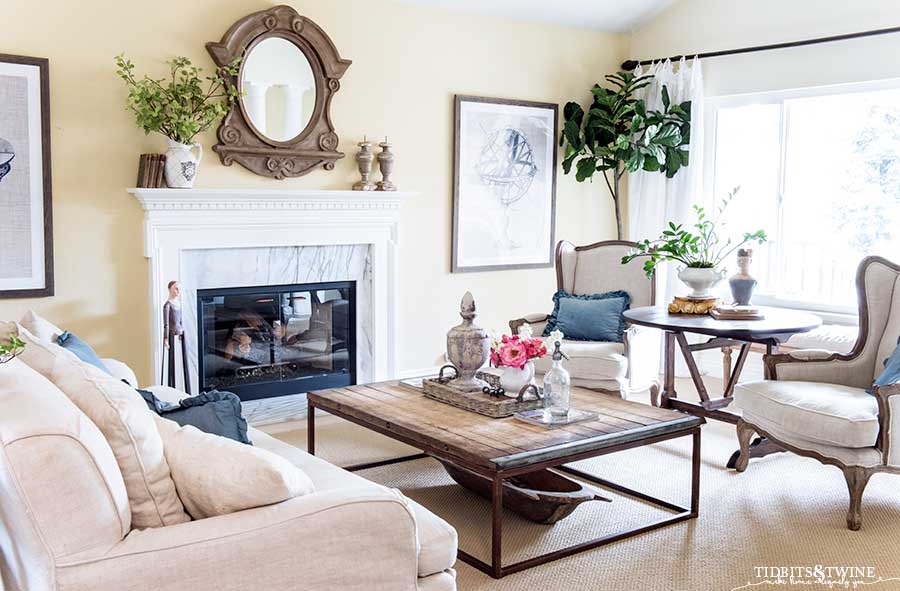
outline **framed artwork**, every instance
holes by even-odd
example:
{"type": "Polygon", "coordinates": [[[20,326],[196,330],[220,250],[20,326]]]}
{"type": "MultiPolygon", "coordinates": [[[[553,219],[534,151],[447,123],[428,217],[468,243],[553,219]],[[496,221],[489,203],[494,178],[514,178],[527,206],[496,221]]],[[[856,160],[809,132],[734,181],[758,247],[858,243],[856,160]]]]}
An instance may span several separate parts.
{"type": "Polygon", "coordinates": [[[466,272],[553,267],[558,127],[558,104],[456,95],[455,102],[454,203],[452,249],[452,272],[466,272]]]}
{"type": "Polygon", "coordinates": [[[52,193],[51,188],[48,59],[0,54],[0,213],[0,298],[46,297],[54,295],[52,231],[52,193]]]}

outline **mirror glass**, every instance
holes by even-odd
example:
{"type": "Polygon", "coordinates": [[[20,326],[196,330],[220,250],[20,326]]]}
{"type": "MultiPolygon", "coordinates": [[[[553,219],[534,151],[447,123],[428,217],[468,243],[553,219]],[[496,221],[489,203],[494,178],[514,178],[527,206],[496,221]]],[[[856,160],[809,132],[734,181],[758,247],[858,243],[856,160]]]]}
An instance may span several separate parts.
{"type": "Polygon", "coordinates": [[[301,133],[310,121],[316,102],[316,86],[311,66],[306,56],[296,45],[280,37],[268,37],[254,46],[244,60],[241,78],[242,101],[246,112],[254,127],[270,140],[287,141],[301,133]]]}

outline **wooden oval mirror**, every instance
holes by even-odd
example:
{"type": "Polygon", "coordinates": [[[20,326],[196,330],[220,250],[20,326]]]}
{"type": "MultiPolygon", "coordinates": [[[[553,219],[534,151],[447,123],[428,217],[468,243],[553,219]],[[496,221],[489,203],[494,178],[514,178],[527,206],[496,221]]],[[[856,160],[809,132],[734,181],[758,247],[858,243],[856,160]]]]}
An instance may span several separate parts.
{"type": "Polygon", "coordinates": [[[206,46],[216,64],[221,67],[242,59],[238,76],[227,76],[228,83],[240,90],[241,96],[220,124],[217,135],[219,142],[213,148],[226,166],[236,162],[255,173],[279,179],[300,176],[320,166],[330,171],[344,154],[337,151],[338,137],[331,122],[330,111],[331,98],[340,88],[339,80],[352,61],[341,58],[331,40],[316,24],[300,15],[291,6],[279,6],[243,17],[229,29],[219,43],[209,42],[206,46]]]}

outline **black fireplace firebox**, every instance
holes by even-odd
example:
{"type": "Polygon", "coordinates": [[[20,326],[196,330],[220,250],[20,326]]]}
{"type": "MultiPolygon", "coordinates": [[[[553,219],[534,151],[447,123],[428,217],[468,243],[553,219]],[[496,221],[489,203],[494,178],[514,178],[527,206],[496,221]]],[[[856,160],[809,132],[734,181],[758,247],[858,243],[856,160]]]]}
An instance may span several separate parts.
{"type": "Polygon", "coordinates": [[[355,281],[198,290],[198,371],[200,392],[216,389],[234,392],[244,401],[356,384],[356,320],[355,281]]]}

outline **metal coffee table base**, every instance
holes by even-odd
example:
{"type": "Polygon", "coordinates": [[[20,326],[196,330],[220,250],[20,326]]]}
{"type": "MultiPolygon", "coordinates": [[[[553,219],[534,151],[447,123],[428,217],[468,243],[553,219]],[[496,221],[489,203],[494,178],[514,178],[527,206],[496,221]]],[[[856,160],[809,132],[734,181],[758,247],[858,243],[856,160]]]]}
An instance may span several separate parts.
{"type": "MultiPolygon", "coordinates": [[[[464,469],[492,479],[491,562],[487,563],[460,549],[457,558],[467,564],[496,579],[537,566],[670,525],[698,517],[699,510],[700,460],[700,426],[689,431],[659,436],[621,444],[601,450],[567,458],[562,462],[557,460],[494,472],[476,469],[470,466],[457,466],[464,469]],[[548,468],[555,469],[605,488],[673,512],[673,515],[639,526],[609,534],[505,566],[502,562],[502,491],[504,480],[548,468]],[[565,464],[676,438],[692,435],[692,471],[690,508],[686,508],[601,478],[571,467],[565,464]]],[[[411,461],[429,457],[429,454],[422,453],[383,461],[350,466],[345,469],[357,471],[385,465],[411,461]]],[[[309,440],[314,454],[314,426],[309,432],[309,440]]]]}

